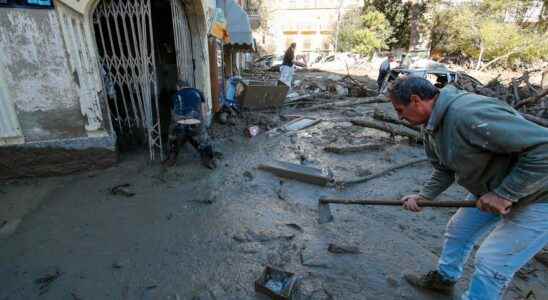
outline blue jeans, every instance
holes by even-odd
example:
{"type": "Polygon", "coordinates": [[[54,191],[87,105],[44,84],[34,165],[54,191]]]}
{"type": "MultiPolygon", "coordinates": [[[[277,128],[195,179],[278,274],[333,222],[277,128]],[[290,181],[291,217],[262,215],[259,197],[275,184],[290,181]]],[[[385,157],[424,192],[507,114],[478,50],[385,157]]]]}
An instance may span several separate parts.
{"type": "MultiPolygon", "coordinates": [[[[474,245],[484,236],[489,233],[476,253],[475,264],[475,270],[468,289],[461,299],[501,299],[505,289],[512,279],[515,273],[548,243],[548,203],[534,203],[518,208],[506,216],[483,212],[476,208],[461,208],[451,219],[447,226],[442,254],[438,263],[438,270],[442,276],[451,281],[457,281],[463,273],[463,268],[474,245]]],[[[474,197],[468,197],[470,201],[474,197]]]]}

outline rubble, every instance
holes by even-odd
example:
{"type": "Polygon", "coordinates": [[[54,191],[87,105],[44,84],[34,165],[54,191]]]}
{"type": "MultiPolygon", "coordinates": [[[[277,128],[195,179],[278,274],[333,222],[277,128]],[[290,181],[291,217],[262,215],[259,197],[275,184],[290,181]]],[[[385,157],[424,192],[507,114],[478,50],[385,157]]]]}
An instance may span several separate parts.
{"type": "Polygon", "coordinates": [[[275,240],[292,240],[295,236],[295,234],[281,233],[270,231],[262,231],[256,232],[250,229],[249,229],[243,234],[237,234],[233,236],[234,240],[241,243],[258,242],[267,242],[275,240]]]}
{"type": "Polygon", "coordinates": [[[8,237],[16,231],[21,222],[21,219],[15,219],[13,220],[4,220],[0,221],[0,240],[4,239],[8,237]]]}
{"type": "MultiPolygon", "coordinates": [[[[304,77],[304,79],[295,81],[292,91],[301,97],[305,95],[314,95],[317,97],[337,97],[341,98],[348,97],[370,97],[378,95],[377,91],[367,87],[367,84],[349,75],[342,76],[340,75],[331,75],[327,76],[304,77]]],[[[296,97],[294,95],[293,97],[289,97],[290,101],[294,101],[296,97]]]]}
{"type": "Polygon", "coordinates": [[[259,134],[260,130],[261,129],[257,126],[251,126],[247,128],[246,127],[245,133],[247,136],[251,138],[257,136],[259,134]]]}
{"type": "Polygon", "coordinates": [[[257,167],[261,170],[267,171],[272,173],[280,177],[296,180],[312,184],[323,186],[330,184],[333,180],[333,176],[329,170],[325,169],[321,169],[305,166],[295,164],[287,162],[279,161],[275,161],[269,164],[261,164],[257,167]]]}
{"type": "Polygon", "coordinates": [[[330,243],[328,247],[328,251],[331,253],[336,254],[360,254],[361,252],[357,246],[343,245],[339,245],[332,243],[330,243]]]}
{"type": "Polygon", "coordinates": [[[287,300],[292,299],[296,289],[302,278],[294,273],[288,272],[267,266],[264,270],[260,278],[255,281],[255,291],[268,296],[276,300],[287,300]]]}
{"type": "Polygon", "coordinates": [[[39,287],[39,295],[42,295],[48,292],[52,283],[56,281],[62,274],[59,270],[59,269],[55,268],[54,270],[39,278],[38,278],[34,281],[39,287]]]}
{"type": "Polygon", "coordinates": [[[135,193],[130,191],[128,188],[131,186],[129,183],[124,183],[126,184],[121,184],[113,187],[110,189],[110,193],[113,195],[123,196],[127,197],[131,197],[135,196],[135,193]]]}
{"type": "Polygon", "coordinates": [[[324,147],[324,151],[332,153],[341,154],[353,153],[365,151],[377,151],[382,149],[386,146],[384,144],[380,144],[369,143],[365,144],[351,145],[344,146],[336,145],[331,145],[324,147]]]}
{"type": "Polygon", "coordinates": [[[532,85],[529,81],[531,74],[542,70],[538,69],[524,72],[522,76],[512,79],[508,85],[503,84],[497,77],[492,80],[485,85],[467,74],[463,72],[459,72],[456,81],[451,83],[460,89],[490,97],[494,97],[506,102],[511,105],[523,115],[527,119],[542,126],[548,127],[548,111],[547,107],[548,97],[548,89],[541,90],[541,87],[532,85]]]}

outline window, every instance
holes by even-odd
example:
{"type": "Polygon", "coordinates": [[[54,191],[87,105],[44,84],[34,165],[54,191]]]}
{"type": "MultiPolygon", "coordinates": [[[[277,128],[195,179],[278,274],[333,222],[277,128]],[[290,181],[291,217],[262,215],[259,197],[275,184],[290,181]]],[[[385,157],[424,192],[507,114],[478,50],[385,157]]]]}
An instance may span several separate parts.
{"type": "Polygon", "coordinates": [[[311,50],[312,44],[311,38],[305,38],[303,42],[303,49],[306,50],[311,50]]]}
{"type": "Polygon", "coordinates": [[[288,3],[289,1],[288,6],[288,8],[292,9],[296,8],[296,0],[289,0],[288,3]]]}

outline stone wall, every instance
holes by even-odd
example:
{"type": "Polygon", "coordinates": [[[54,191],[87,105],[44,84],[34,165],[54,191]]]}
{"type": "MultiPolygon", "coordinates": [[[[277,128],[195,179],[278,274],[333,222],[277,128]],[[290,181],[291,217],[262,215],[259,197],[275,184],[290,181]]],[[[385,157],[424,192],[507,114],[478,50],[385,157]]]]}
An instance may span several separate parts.
{"type": "Polygon", "coordinates": [[[0,13],[0,80],[3,96],[0,100],[10,102],[0,107],[1,113],[14,117],[21,137],[13,145],[0,147],[0,179],[23,177],[64,175],[87,170],[111,166],[118,159],[115,138],[105,128],[111,129],[98,113],[91,114],[90,106],[97,110],[104,109],[98,100],[97,89],[98,82],[82,72],[81,63],[76,64],[74,55],[83,55],[73,50],[69,51],[66,32],[64,36],[57,10],[41,9],[1,8],[0,13]],[[15,108],[7,111],[6,106],[15,108]]]}

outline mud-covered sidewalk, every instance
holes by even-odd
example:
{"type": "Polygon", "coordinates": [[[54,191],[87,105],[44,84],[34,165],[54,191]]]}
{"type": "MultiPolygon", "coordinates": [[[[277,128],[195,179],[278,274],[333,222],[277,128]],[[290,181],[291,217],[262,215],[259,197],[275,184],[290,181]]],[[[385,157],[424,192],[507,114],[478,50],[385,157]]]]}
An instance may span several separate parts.
{"type": "MultiPolygon", "coordinates": [[[[429,164],[419,164],[340,191],[333,187],[322,187],[279,178],[257,169],[258,164],[279,160],[333,170],[335,178],[352,178],[371,174],[402,162],[424,157],[421,146],[376,130],[355,126],[346,120],[350,114],[365,115],[376,109],[390,111],[389,104],[367,104],[344,110],[303,110],[299,108],[285,108],[281,112],[263,113],[275,126],[287,121],[286,116],[295,114],[322,118],[323,122],[303,130],[273,135],[263,133],[253,138],[244,137],[239,124],[217,125],[213,129],[216,150],[224,153],[217,170],[211,171],[200,166],[198,155],[189,147],[184,148],[175,167],[165,168],[156,163],[149,163],[143,153],[124,154],[119,164],[111,169],[60,178],[18,180],[0,185],[0,220],[4,220],[0,236],[0,299],[267,299],[255,293],[253,284],[267,265],[297,273],[303,278],[296,299],[450,299],[416,290],[400,277],[405,270],[427,271],[434,267],[441,248],[444,228],[454,209],[425,209],[419,214],[409,213],[398,207],[333,207],[334,223],[318,224],[317,198],[326,195],[394,199],[417,190],[430,174],[429,164]],[[362,144],[366,142],[383,144],[382,149],[346,154],[324,152],[325,146],[362,144]],[[360,254],[335,254],[328,251],[328,244],[358,247],[360,254]],[[113,193],[112,187],[125,185],[113,193]]],[[[548,268],[533,260],[515,279],[504,299],[547,299],[548,268]]],[[[452,187],[442,198],[460,200],[465,196],[463,188],[452,187]]],[[[459,284],[459,293],[467,286],[467,276],[459,284]]],[[[471,259],[467,272],[471,272],[471,259]]]]}

